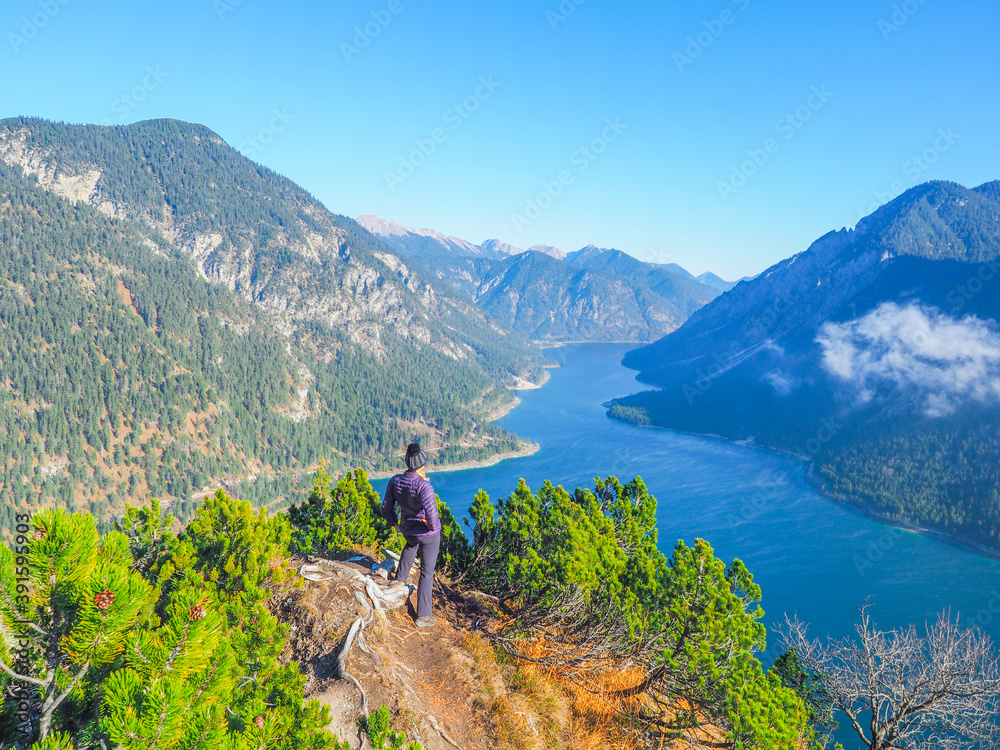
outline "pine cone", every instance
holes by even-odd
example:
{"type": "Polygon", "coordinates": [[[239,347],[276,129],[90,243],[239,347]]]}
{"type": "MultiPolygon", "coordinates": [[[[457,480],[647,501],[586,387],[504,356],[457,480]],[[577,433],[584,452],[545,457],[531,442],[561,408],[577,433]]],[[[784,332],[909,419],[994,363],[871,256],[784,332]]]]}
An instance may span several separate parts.
{"type": "Polygon", "coordinates": [[[261,714],[254,718],[253,722],[258,729],[263,729],[265,720],[263,714],[261,714]]]}
{"type": "Polygon", "coordinates": [[[193,621],[199,621],[204,619],[206,615],[206,610],[201,604],[197,604],[192,606],[189,612],[189,618],[193,621]]]}
{"type": "Polygon", "coordinates": [[[111,592],[107,590],[102,591],[97,593],[94,598],[94,603],[96,607],[102,611],[106,611],[111,606],[115,600],[115,595],[111,592]]]}
{"type": "Polygon", "coordinates": [[[39,528],[34,532],[33,539],[36,541],[40,541],[46,539],[46,529],[39,528]]]}

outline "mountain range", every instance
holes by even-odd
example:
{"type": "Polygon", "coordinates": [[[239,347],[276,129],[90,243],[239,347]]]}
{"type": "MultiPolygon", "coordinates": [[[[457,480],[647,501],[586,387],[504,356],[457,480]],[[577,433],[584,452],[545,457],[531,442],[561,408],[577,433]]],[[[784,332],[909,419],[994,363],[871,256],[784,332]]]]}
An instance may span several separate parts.
{"type": "Polygon", "coordinates": [[[524,250],[496,240],[488,240],[478,245],[434,230],[408,227],[371,215],[360,216],[357,222],[451,285],[500,322],[532,340],[547,343],[574,341],[611,341],[650,342],[677,328],[695,311],[734,285],[708,273],[696,278],[676,264],[657,264],[640,261],[621,251],[591,246],[567,254],[552,246],[540,245],[524,250]]]}
{"type": "Polygon", "coordinates": [[[485,458],[526,445],[489,421],[515,402],[510,388],[541,382],[547,361],[531,341],[650,341],[624,358],[642,383],[657,387],[608,404],[611,417],[725,437],[793,453],[810,461],[810,479],[829,494],[896,522],[931,528],[984,547],[1000,547],[1000,182],[969,189],[944,181],[915,186],[852,228],[828,233],[801,253],[734,285],[708,273],[696,278],[677,265],[644,263],[618,250],[589,246],[567,254],[548,246],[523,250],[496,240],[476,244],[429,230],[414,230],[374,217],[349,218],[332,213],[294,183],[243,157],[208,128],[169,119],[114,127],[70,125],[29,118],[0,119],[0,481],[8,495],[4,517],[41,505],[88,509],[107,522],[129,501],[160,495],[182,519],[209,488],[225,483],[249,499],[282,501],[323,458],[334,471],[352,465],[394,468],[404,442],[420,436],[438,463],[485,458]]]}
{"type": "Polygon", "coordinates": [[[979,545],[1000,549],[1000,262],[1000,183],[994,182],[972,189],[944,181],[917,185],[859,222],[855,229],[830,232],[801,253],[778,264],[693,313],[679,330],[626,356],[624,364],[639,371],[639,381],[659,388],[612,402],[609,414],[636,422],[722,436],[794,453],[811,461],[813,481],[830,494],[897,522],[933,528],[979,545]]]}
{"type": "Polygon", "coordinates": [[[410,438],[423,437],[437,462],[481,458],[524,445],[519,439],[490,424],[489,417],[515,402],[509,387],[542,379],[545,360],[534,346],[351,219],[331,213],[296,184],[245,158],[208,128],[168,119],[114,127],[70,125],[29,118],[0,120],[0,393],[5,418],[0,437],[0,479],[10,496],[4,512],[40,504],[86,505],[103,519],[128,500],[163,495],[182,518],[193,497],[222,482],[242,484],[243,497],[280,497],[274,486],[257,493],[252,484],[292,482],[324,458],[332,469],[350,465],[384,468],[398,465],[398,452],[410,438]]]}

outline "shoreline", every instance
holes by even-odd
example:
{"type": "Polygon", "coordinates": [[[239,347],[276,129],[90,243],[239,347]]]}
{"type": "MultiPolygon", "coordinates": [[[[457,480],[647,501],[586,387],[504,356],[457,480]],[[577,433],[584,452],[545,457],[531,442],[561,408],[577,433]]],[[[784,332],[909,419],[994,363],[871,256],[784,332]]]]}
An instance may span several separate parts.
{"type": "Polygon", "coordinates": [[[813,462],[809,461],[804,478],[807,484],[827,501],[855,512],[868,519],[890,528],[903,530],[924,537],[933,538],[985,558],[1000,561],[1000,549],[994,549],[941,530],[912,524],[908,522],[891,519],[858,502],[832,494],[819,485],[813,474],[813,462]]]}
{"type": "Polygon", "coordinates": [[[810,458],[781,449],[747,442],[746,440],[737,441],[717,434],[691,432],[658,425],[640,425],[609,416],[610,419],[644,429],[658,429],[679,434],[721,441],[736,446],[758,450],[790,458],[804,464],[803,478],[807,485],[818,493],[824,500],[858,514],[867,519],[889,528],[902,530],[921,536],[933,538],[985,558],[1000,561],[1000,549],[994,549],[941,530],[915,525],[911,523],[890,518],[857,501],[836,496],[820,486],[813,472],[814,460],[810,458]]]}
{"type": "MultiPolygon", "coordinates": [[[[472,460],[438,466],[428,466],[428,473],[444,473],[489,468],[504,461],[531,456],[538,452],[541,448],[540,443],[532,442],[519,449],[500,453],[481,460],[472,460]]],[[[491,423],[502,418],[510,413],[522,403],[520,398],[515,397],[512,401],[487,415],[486,420],[491,423]]],[[[528,384],[523,386],[519,383],[509,390],[536,390],[541,388],[551,380],[551,373],[546,368],[542,381],[537,384],[518,379],[522,382],[528,384]]],[[[399,473],[398,469],[373,472],[367,472],[369,479],[374,480],[387,479],[399,473]]]]}
{"type": "MultiPolygon", "coordinates": [[[[442,465],[430,465],[426,468],[429,474],[453,472],[489,468],[507,460],[527,457],[536,454],[541,448],[540,444],[532,443],[524,448],[514,451],[509,451],[495,455],[483,460],[472,460],[442,465]]],[[[368,473],[368,479],[373,480],[387,479],[401,472],[397,470],[374,472],[368,473]]]]}
{"type": "Polygon", "coordinates": [[[647,346],[659,339],[655,339],[650,341],[610,340],[592,340],[554,341],[534,340],[530,342],[535,344],[541,349],[555,349],[569,346],[573,346],[593,344],[632,345],[636,347],[647,346]]]}
{"type": "Polygon", "coordinates": [[[516,397],[510,402],[500,407],[489,414],[485,417],[485,421],[492,423],[511,413],[516,408],[521,404],[521,400],[516,397]]]}
{"type": "MultiPolygon", "coordinates": [[[[531,390],[536,390],[541,388],[551,380],[550,367],[545,367],[542,380],[538,383],[533,383],[523,378],[516,378],[515,384],[511,386],[507,386],[507,389],[512,391],[531,390]]],[[[521,402],[517,400],[519,404],[521,402]]],[[[494,421],[492,419],[488,421],[494,421]]]]}

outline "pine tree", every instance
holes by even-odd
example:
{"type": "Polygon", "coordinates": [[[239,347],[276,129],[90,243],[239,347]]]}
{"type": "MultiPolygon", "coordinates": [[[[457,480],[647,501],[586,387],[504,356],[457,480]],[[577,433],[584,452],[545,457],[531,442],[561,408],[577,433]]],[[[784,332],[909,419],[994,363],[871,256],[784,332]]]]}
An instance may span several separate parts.
{"type": "Polygon", "coordinates": [[[407,743],[405,733],[400,731],[391,729],[390,714],[388,707],[383,705],[368,715],[363,721],[363,728],[373,750],[405,750],[423,750],[422,745],[416,741],[407,743]]]}
{"type": "Polygon", "coordinates": [[[70,515],[61,510],[38,513],[32,520],[33,534],[25,539],[25,554],[15,557],[8,547],[0,547],[1,617],[5,632],[26,632],[31,659],[28,674],[13,671],[10,651],[0,655],[0,667],[16,682],[32,686],[38,703],[37,736],[44,741],[50,732],[55,714],[71,694],[84,691],[90,680],[118,658],[123,651],[129,631],[148,614],[154,601],[155,590],[131,568],[132,559],[125,536],[115,531],[100,540],[93,517],[84,514],[70,515]],[[12,586],[20,561],[26,561],[29,580],[26,600],[18,598],[20,584],[12,586]],[[10,601],[28,605],[21,609],[10,607],[10,601]],[[30,627],[19,626],[21,620],[31,621],[30,627]]]}
{"type": "Polygon", "coordinates": [[[368,480],[366,472],[359,468],[347,473],[334,484],[322,461],[314,479],[312,491],[305,503],[289,508],[289,518],[295,529],[293,535],[296,548],[302,551],[322,555],[372,547],[377,543],[398,551],[404,543],[401,535],[386,523],[380,513],[381,501],[368,480]]]}
{"type": "MultiPolygon", "coordinates": [[[[304,678],[296,663],[278,664],[288,630],[266,608],[268,597],[291,582],[285,567],[291,530],[284,515],[272,518],[221,492],[207,499],[181,536],[170,533],[171,518],[162,516],[158,502],[145,509],[131,509],[116,529],[100,537],[93,516],[49,511],[36,515],[16,554],[0,545],[0,633],[28,633],[30,644],[22,654],[15,638],[0,638],[0,668],[8,681],[31,687],[38,717],[33,728],[38,750],[67,750],[100,742],[127,750],[248,750],[265,747],[281,750],[323,750],[334,746],[334,738],[324,729],[330,718],[316,701],[303,701],[304,678]]],[[[0,719],[10,720],[11,705],[5,704],[0,719]]]]}
{"type": "Polygon", "coordinates": [[[531,659],[574,678],[626,666],[641,666],[645,676],[636,686],[610,693],[608,700],[621,702],[623,713],[659,737],[675,737],[708,721],[726,729],[733,747],[793,750],[812,738],[803,701],[775,675],[765,675],[755,653],[764,649],[766,631],[760,621],[760,588],[739,559],[727,567],[703,539],[691,546],[679,541],[670,560],[657,548],[656,503],[639,477],[625,485],[613,477],[595,482],[594,491],[579,489],[572,495],[547,483],[535,494],[522,479],[512,494],[494,505],[483,491],[476,496],[472,508],[473,556],[469,575],[475,586],[498,599],[505,625],[492,634],[495,643],[515,658],[526,653],[525,642],[531,643],[531,659]]]}

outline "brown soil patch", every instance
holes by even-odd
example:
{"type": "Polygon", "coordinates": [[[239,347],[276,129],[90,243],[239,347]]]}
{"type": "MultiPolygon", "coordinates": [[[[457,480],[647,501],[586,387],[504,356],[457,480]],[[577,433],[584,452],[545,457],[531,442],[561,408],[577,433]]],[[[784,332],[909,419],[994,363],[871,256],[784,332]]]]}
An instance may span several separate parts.
{"type": "Polygon", "coordinates": [[[119,278],[117,281],[117,290],[125,306],[129,308],[136,317],[142,318],[134,304],[134,300],[130,292],[119,278]]]}
{"type": "MultiPolygon", "coordinates": [[[[282,596],[273,606],[278,617],[292,627],[283,659],[296,659],[307,678],[306,697],[317,699],[331,709],[331,731],[354,747],[359,747],[358,721],[362,714],[361,695],[353,684],[337,677],[337,659],[351,625],[359,617],[371,618],[372,624],[364,629],[364,637],[372,653],[366,654],[355,644],[347,660],[347,670],[360,682],[367,695],[369,712],[386,704],[394,717],[394,728],[406,732],[408,739],[420,741],[426,750],[454,750],[435,724],[464,750],[491,750],[497,746],[492,731],[492,720],[481,700],[482,689],[473,673],[473,660],[464,644],[468,628],[474,625],[478,613],[476,604],[436,586],[435,605],[436,627],[418,630],[414,624],[415,592],[403,607],[388,612],[384,623],[355,597],[358,590],[347,576],[319,582],[304,580],[302,588],[282,596]]],[[[370,565],[345,563],[360,573],[368,573],[370,565]]],[[[310,560],[295,558],[291,564],[296,570],[310,560]]]]}

